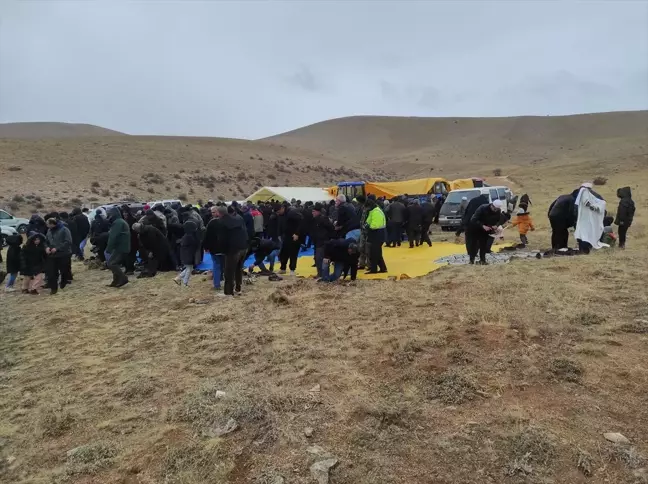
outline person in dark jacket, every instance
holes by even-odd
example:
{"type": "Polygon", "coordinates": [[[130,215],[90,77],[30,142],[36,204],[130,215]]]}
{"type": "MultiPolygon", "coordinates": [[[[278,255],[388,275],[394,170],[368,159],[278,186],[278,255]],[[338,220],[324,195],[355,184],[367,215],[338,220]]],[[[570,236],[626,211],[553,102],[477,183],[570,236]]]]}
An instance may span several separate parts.
{"type": "Polygon", "coordinates": [[[274,260],[280,249],[280,244],[278,241],[274,241],[270,239],[261,239],[255,238],[251,245],[255,260],[248,268],[248,270],[251,274],[256,266],[261,269],[261,275],[270,275],[274,270],[274,260]],[[266,268],[264,261],[266,258],[270,259],[270,269],[266,268]]]}
{"type": "Polygon", "coordinates": [[[39,232],[32,232],[21,252],[21,266],[20,271],[23,276],[23,293],[27,294],[38,295],[42,282],[45,269],[47,255],[45,251],[46,247],[45,236],[39,232]]]}
{"type": "Polygon", "coordinates": [[[48,258],[48,273],[47,280],[51,295],[55,295],[58,291],[59,285],[58,281],[60,275],[60,288],[63,290],[71,279],[71,274],[69,274],[70,261],[72,254],[72,236],[67,226],[62,221],[51,218],[47,220],[48,231],[46,237],[47,246],[46,251],[48,258]]]}
{"type": "Polygon", "coordinates": [[[470,226],[470,221],[476,210],[481,206],[489,203],[489,195],[481,194],[468,202],[464,211],[461,222],[461,228],[465,233],[465,244],[468,255],[470,253],[474,242],[471,238],[473,232],[468,230],[470,226]]]}
{"type": "Polygon", "coordinates": [[[357,244],[354,239],[332,239],[325,244],[324,249],[324,255],[321,282],[335,282],[343,275],[345,279],[349,273],[352,281],[356,279],[358,268],[358,263],[359,253],[357,244]],[[330,272],[330,266],[331,262],[335,266],[332,275],[330,272]]]}
{"type": "Polygon", "coordinates": [[[222,270],[224,266],[223,257],[225,250],[224,243],[225,239],[224,226],[221,218],[227,215],[227,209],[222,205],[217,207],[212,207],[211,212],[212,217],[206,228],[203,244],[205,250],[210,253],[212,264],[213,286],[215,290],[221,290],[222,270]]]}
{"type": "Polygon", "coordinates": [[[75,230],[71,233],[73,237],[73,253],[80,260],[84,260],[84,254],[82,248],[82,243],[85,248],[85,243],[90,231],[90,224],[88,219],[82,212],[79,207],[73,209],[71,216],[70,223],[74,225],[75,230]]]}
{"type": "Polygon", "coordinates": [[[198,230],[198,226],[193,220],[188,220],[183,224],[184,234],[180,240],[180,263],[185,267],[174,280],[178,285],[183,285],[187,287],[194,266],[196,250],[200,247],[200,240],[197,232],[198,230]]]}
{"type": "Polygon", "coordinates": [[[349,232],[357,231],[357,235],[356,240],[359,240],[361,224],[360,223],[360,217],[352,204],[347,202],[345,195],[341,194],[336,198],[337,215],[337,219],[335,223],[335,227],[339,237],[342,238],[346,237],[349,232]]]}
{"type": "Polygon", "coordinates": [[[312,238],[313,222],[313,217],[312,202],[306,202],[306,203],[301,211],[302,217],[302,222],[300,230],[300,243],[303,247],[302,246],[302,250],[306,250],[311,247],[313,242],[312,238]]]}
{"type": "Polygon", "coordinates": [[[154,210],[150,209],[145,212],[144,217],[140,221],[141,224],[148,225],[152,226],[156,228],[166,237],[167,233],[166,223],[166,217],[163,221],[162,218],[158,216],[154,210]]]}
{"type": "Polygon", "coordinates": [[[21,264],[22,238],[19,234],[12,234],[5,239],[8,246],[6,260],[6,271],[8,275],[5,290],[7,292],[14,292],[15,290],[14,285],[20,271],[21,264]]]}
{"type": "Polygon", "coordinates": [[[548,212],[548,216],[552,230],[551,242],[553,251],[568,247],[569,241],[569,227],[576,227],[577,217],[577,209],[575,205],[575,200],[579,190],[567,195],[562,195],[555,200],[550,206],[548,212]]]}
{"type": "Polygon", "coordinates": [[[110,256],[107,263],[107,268],[113,273],[113,279],[109,286],[117,288],[121,287],[129,282],[128,278],[124,273],[121,266],[125,263],[131,249],[130,245],[131,239],[131,231],[128,223],[124,220],[120,211],[117,207],[113,207],[108,212],[108,218],[111,224],[108,236],[106,251],[110,256]]]}
{"type": "Polygon", "coordinates": [[[420,244],[427,243],[431,248],[432,244],[429,233],[430,229],[435,217],[435,207],[428,199],[421,205],[422,211],[421,234],[420,240],[420,244]]]}
{"type": "Polygon", "coordinates": [[[471,218],[467,233],[470,232],[471,245],[467,248],[471,264],[474,264],[477,253],[479,251],[480,264],[486,265],[486,253],[488,252],[489,238],[499,224],[501,219],[501,214],[503,203],[501,200],[494,200],[493,202],[482,205],[475,211],[471,218]]]}
{"type": "Polygon", "coordinates": [[[158,270],[163,272],[175,270],[174,263],[171,256],[171,250],[167,238],[159,229],[152,225],[136,223],[132,228],[139,236],[140,253],[141,257],[145,262],[146,266],[138,278],[153,277],[157,274],[158,270]]]}
{"type": "Polygon", "coordinates": [[[234,212],[230,206],[229,213],[220,219],[223,227],[224,269],[224,290],[223,294],[226,296],[233,296],[235,292],[240,293],[242,289],[242,283],[243,267],[248,249],[248,238],[246,225],[242,217],[234,212]]]}
{"type": "Polygon", "coordinates": [[[423,212],[419,199],[415,199],[407,208],[407,235],[410,247],[413,248],[416,244],[417,248],[420,244],[423,212]]]}
{"type": "Polygon", "coordinates": [[[133,225],[138,222],[128,205],[122,205],[121,208],[122,217],[128,225],[130,234],[130,251],[127,255],[124,262],[126,276],[133,275],[135,270],[135,264],[137,260],[137,255],[139,248],[139,243],[138,234],[132,230],[133,225]]]}
{"type": "Polygon", "coordinates": [[[619,248],[624,249],[626,244],[627,232],[631,225],[632,225],[635,213],[635,204],[632,198],[631,188],[629,186],[620,188],[617,191],[617,197],[620,199],[617,211],[615,222],[615,224],[619,226],[618,234],[619,238],[619,248]]]}
{"type": "Polygon", "coordinates": [[[288,207],[286,203],[279,206],[277,213],[280,218],[280,224],[283,228],[282,246],[280,252],[280,274],[286,274],[286,266],[290,263],[289,267],[292,275],[296,275],[295,274],[300,246],[299,240],[302,221],[302,216],[296,208],[288,207]]]}
{"type": "Polygon", "coordinates": [[[401,246],[402,238],[403,226],[406,219],[406,207],[399,198],[394,198],[387,208],[386,211],[386,215],[388,219],[388,234],[387,247],[392,247],[401,246]]]}
{"type": "Polygon", "coordinates": [[[110,227],[110,223],[105,215],[103,211],[98,210],[95,215],[94,219],[91,223],[90,228],[90,232],[91,238],[98,236],[109,231],[110,227]]]}
{"type": "Polygon", "coordinates": [[[322,213],[323,207],[321,203],[316,203],[313,208],[312,212],[313,218],[311,234],[315,248],[315,262],[318,279],[322,277],[322,271],[324,255],[324,248],[327,242],[336,237],[335,236],[335,229],[333,224],[327,216],[322,213]]]}
{"type": "Polygon", "coordinates": [[[30,234],[33,232],[37,232],[45,235],[47,231],[47,227],[45,221],[41,216],[37,214],[33,214],[30,218],[29,223],[27,227],[26,234],[30,234]]]}

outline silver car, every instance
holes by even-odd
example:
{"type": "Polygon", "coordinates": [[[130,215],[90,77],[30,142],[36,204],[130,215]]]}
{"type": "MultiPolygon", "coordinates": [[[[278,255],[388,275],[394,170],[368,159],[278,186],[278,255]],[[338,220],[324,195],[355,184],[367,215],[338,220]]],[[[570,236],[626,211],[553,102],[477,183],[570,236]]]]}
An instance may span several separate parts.
{"type": "Polygon", "coordinates": [[[0,226],[5,227],[9,227],[15,229],[18,233],[23,234],[26,232],[29,221],[28,219],[21,218],[15,217],[9,213],[4,210],[0,210],[0,226]]]}

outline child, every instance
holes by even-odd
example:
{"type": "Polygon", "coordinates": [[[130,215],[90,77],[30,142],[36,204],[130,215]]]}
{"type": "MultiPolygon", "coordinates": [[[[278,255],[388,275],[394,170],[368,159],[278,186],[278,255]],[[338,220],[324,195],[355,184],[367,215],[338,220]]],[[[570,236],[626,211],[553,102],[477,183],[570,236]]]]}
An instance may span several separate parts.
{"type": "Polygon", "coordinates": [[[38,295],[42,282],[46,259],[45,244],[45,237],[41,234],[37,232],[31,232],[30,236],[21,252],[21,273],[23,276],[23,281],[22,292],[26,294],[38,295]]]}
{"type": "Polygon", "coordinates": [[[183,224],[184,234],[180,242],[180,263],[185,267],[174,280],[178,285],[183,285],[187,287],[193,268],[195,261],[195,255],[199,248],[200,244],[197,233],[198,229],[196,222],[189,220],[183,224]]]}
{"type": "Polygon", "coordinates": [[[15,290],[14,285],[20,270],[22,237],[18,234],[14,234],[7,237],[6,241],[8,245],[6,260],[6,264],[8,277],[5,289],[6,292],[14,292],[15,290]]]}
{"type": "Polygon", "coordinates": [[[518,208],[518,210],[516,219],[512,223],[513,226],[517,226],[519,231],[520,239],[522,246],[525,247],[528,245],[527,232],[535,230],[535,226],[526,206],[518,208]]]}

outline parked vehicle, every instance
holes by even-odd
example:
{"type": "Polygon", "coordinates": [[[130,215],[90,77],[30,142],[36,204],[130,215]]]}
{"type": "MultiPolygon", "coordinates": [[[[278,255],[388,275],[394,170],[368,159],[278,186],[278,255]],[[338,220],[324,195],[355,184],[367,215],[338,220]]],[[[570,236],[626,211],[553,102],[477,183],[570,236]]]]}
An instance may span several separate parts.
{"type": "Polygon", "coordinates": [[[21,218],[15,217],[9,213],[4,210],[0,210],[0,226],[14,228],[18,233],[23,234],[26,232],[29,221],[28,219],[21,218]]]}
{"type": "Polygon", "coordinates": [[[490,202],[498,199],[503,201],[506,207],[506,211],[509,212],[513,210],[511,202],[514,200],[513,194],[509,188],[505,186],[489,186],[477,188],[454,190],[449,193],[439,213],[439,224],[443,230],[456,230],[460,227],[462,216],[457,213],[463,197],[467,198],[468,202],[478,196],[484,194],[488,196],[490,202]]]}
{"type": "Polygon", "coordinates": [[[11,235],[17,234],[17,232],[14,228],[7,226],[2,225],[1,227],[0,225],[0,247],[5,247],[6,245],[6,238],[10,236],[11,235]]]}

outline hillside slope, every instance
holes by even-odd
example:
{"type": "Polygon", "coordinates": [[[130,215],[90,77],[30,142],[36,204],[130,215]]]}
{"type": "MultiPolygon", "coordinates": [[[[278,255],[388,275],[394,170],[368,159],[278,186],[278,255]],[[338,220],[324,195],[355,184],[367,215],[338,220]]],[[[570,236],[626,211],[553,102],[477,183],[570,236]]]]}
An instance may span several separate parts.
{"type": "Polygon", "coordinates": [[[490,118],[432,118],[359,116],[329,120],[265,139],[285,146],[297,146],[341,159],[362,162],[373,167],[379,166],[393,168],[404,174],[425,174],[431,169],[443,170],[446,175],[472,174],[485,167],[516,165],[523,166],[533,162],[552,160],[561,162],[566,158],[594,159],[627,157],[648,153],[648,111],[633,111],[566,116],[490,118]]]}
{"type": "Polygon", "coordinates": [[[0,138],[28,139],[51,138],[61,138],[99,136],[113,136],[126,135],[123,133],[94,125],[86,124],[65,123],[57,122],[23,122],[19,123],[0,123],[0,138]]]}

